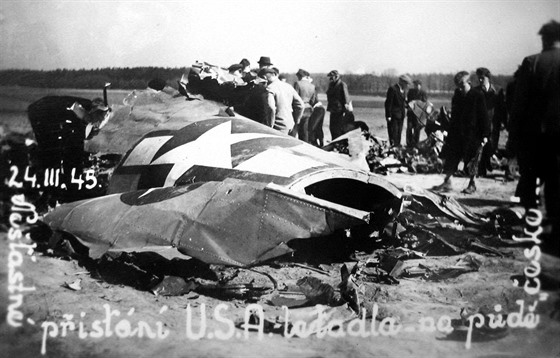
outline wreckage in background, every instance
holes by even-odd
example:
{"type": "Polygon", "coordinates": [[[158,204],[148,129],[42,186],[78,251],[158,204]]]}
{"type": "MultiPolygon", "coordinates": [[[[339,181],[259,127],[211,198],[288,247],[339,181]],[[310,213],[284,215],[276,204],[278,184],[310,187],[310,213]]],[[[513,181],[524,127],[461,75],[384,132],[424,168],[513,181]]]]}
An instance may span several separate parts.
{"type": "Polygon", "coordinates": [[[174,95],[161,91],[146,90],[132,93],[125,101],[125,106],[115,109],[111,119],[86,146],[86,151],[124,155],[110,178],[107,196],[61,205],[43,219],[54,230],[70,233],[88,248],[91,257],[96,258],[108,251],[177,251],[208,263],[242,266],[254,265],[292,251],[288,246],[290,240],[325,236],[348,229],[359,228],[371,233],[380,230],[400,212],[402,199],[401,192],[389,182],[354,165],[340,155],[324,151],[241,116],[217,115],[223,107],[218,102],[174,95]]]}

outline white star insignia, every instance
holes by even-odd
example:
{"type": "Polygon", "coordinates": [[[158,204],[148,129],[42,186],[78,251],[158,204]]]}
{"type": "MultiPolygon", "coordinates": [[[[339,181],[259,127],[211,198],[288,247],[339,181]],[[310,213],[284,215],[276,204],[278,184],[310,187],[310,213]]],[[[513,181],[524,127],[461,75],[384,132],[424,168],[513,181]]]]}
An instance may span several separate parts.
{"type": "Polygon", "coordinates": [[[174,185],[175,181],[189,169],[195,165],[209,166],[219,168],[232,169],[231,156],[231,145],[239,142],[257,138],[276,137],[280,136],[261,133],[231,133],[232,125],[230,120],[211,128],[195,140],[184,144],[177,147],[164,154],[152,162],[153,165],[160,164],[175,164],[167,176],[164,186],[170,186],[174,185]]]}

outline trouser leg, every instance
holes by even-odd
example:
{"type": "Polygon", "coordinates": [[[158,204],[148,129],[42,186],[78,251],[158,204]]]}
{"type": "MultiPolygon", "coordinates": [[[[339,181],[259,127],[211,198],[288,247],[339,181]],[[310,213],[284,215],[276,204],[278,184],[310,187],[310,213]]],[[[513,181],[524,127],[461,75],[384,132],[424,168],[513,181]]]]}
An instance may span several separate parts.
{"type": "Polygon", "coordinates": [[[336,139],[338,137],[343,134],[343,112],[339,113],[331,112],[330,117],[330,123],[329,128],[331,132],[332,140],[336,139]]]}
{"type": "Polygon", "coordinates": [[[309,118],[310,117],[306,116],[301,118],[298,127],[298,138],[303,141],[308,142],[309,142],[309,118]]]}
{"type": "Polygon", "coordinates": [[[397,121],[396,119],[395,135],[394,139],[395,143],[395,146],[400,146],[401,144],[402,131],[404,120],[405,119],[398,119],[397,121]]]}

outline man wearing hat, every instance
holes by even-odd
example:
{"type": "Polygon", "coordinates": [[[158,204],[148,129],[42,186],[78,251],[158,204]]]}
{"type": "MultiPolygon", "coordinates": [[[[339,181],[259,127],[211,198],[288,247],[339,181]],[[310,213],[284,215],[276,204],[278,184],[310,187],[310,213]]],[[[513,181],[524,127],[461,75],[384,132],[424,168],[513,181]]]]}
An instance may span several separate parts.
{"type": "Polygon", "coordinates": [[[400,76],[397,83],[388,89],[385,102],[385,114],[387,125],[389,140],[391,146],[400,146],[401,144],[402,129],[404,120],[406,113],[405,107],[406,105],[406,93],[408,89],[408,86],[412,84],[411,77],[405,74],[400,76]]]}
{"type": "Polygon", "coordinates": [[[445,175],[444,182],[440,185],[433,187],[434,190],[447,191],[452,191],[451,178],[457,170],[460,161],[464,162],[464,169],[470,177],[468,186],[462,192],[466,194],[473,194],[476,190],[475,178],[478,174],[478,168],[483,146],[487,143],[490,133],[490,123],[483,93],[472,88],[470,74],[466,71],[460,71],[455,75],[454,80],[456,87],[451,103],[452,109],[452,118],[444,146],[440,155],[444,162],[444,171],[445,175]]]}
{"type": "Polygon", "coordinates": [[[296,133],[293,129],[299,122],[303,113],[304,104],[302,99],[296,92],[292,86],[278,79],[278,74],[273,68],[264,68],[259,71],[259,77],[266,79],[268,83],[267,87],[268,93],[268,102],[273,114],[272,127],[277,130],[290,135],[295,136],[296,133]]]}
{"type": "Polygon", "coordinates": [[[302,99],[304,103],[304,111],[298,127],[298,138],[303,141],[309,142],[309,119],[311,115],[313,107],[318,101],[315,85],[311,83],[311,80],[307,71],[302,69],[299,69],[296,74],[298,81],[294,83],[294,88],[298,94],[302,99]]]}
{"type": "Polygon", "coordinates": [[[330,81],[327,91],[327,101],[328,99],[327,109],[330,113],[330,123],[329,127],[332,139],[334,139],[344,134],[344,114],[350,110],[350,99],[347,86],[340,78],[340,76],[337,70],[332,70],[327,75],[330,81]]]}
{"type": "MultiPolygon", "coordinates": [[[[407,108],[407,120],[406,141],[406,145],[411,148],[416,147],[419,141],[420,134],[422,127],[422,125],[419,120],[414,113],[411,108],[407,108]]],[[[427,102],[427,96],[426,92],[422,88],[422,81],[418,79],[413,81],[414,87],[409,90],[407,96],[407,104],[414,100],[418,100],[423,102],[427,102]]]]}
{"type": "Polygon", "coordinates": [[[259,65],[259,69],[267,68],[272,66],[273,65],[271,62],[270,57],[262,56],[261,56],[258,62],[259,65]]]}

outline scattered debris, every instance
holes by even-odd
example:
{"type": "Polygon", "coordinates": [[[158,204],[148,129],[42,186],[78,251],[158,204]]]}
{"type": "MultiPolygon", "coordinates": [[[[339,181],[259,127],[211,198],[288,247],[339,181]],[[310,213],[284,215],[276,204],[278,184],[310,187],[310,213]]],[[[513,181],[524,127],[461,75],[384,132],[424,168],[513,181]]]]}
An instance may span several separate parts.
{"type": "Polygon", "coordinates": [[[82,279],[78,279],[71,283],[65,282],[63,286],[64,287],[75,291],[79,291],[82,289],[81,284],[82,279]]]}
{"type": "Polygon", "coordinates": [[[177,296],[187,294],[192,291],[197,289],[198,285],[192,280],[186,281],[182,277],[172,276],[165,276],[163,280],[155,286],[150,289],[156,296],[160,295],[165,296],[177,296]]]}

